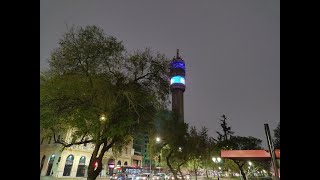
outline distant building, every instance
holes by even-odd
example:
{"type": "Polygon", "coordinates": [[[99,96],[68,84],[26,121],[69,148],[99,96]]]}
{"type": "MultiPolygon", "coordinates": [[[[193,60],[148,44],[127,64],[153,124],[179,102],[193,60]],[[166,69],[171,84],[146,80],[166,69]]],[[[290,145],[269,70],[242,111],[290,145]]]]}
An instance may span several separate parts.
{"type": "MultiPolygon", "coordinates": [[[[43,176],[66,177],[87,177],[87,170],[93,149],[94,145],[90,143],[86,144],[72,146],[63,150],[62,149],[62,145],[54,143],[53,137],[44,138],[43,134],[40,134],[40,175],[43,176]]],[[[112,149],[109,149],[105,154],[102,161],[103,167],[101,174],[101,176],[106,176],[110,175],[114,172],[115,168],[122,166],[142,166],[143,157],[140,153],[136,153],[133,147],[133,140],[123,149],[121,156],[117,157],[112,153],[112,149]]],[[[57,139],[61,138],[70,143],[72,131],[70,129],[67,133],[58,135],[57,139]]]]}
{"type": "Polygon", "coordinates": [[[149,168],[150,163],[148,150],[149,138],[148,134],[144,133],[138,133],[134,136],[133,143],[133,147],[135,150],[134,154],[135,153],[137,155],[141,155],[143,158],[142,162],[142,166],[144,169],[149,168]]]}

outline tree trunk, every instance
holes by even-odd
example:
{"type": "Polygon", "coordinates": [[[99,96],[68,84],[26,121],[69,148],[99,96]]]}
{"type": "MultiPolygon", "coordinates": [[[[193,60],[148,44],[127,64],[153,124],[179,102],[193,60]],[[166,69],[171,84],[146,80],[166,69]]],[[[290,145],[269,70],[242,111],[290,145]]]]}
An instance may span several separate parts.
{"type": "Polygon", "coordinates": [[[113,141],[108,145],[107,146],[107,142],[98,144],[96,145],[92,154],[88,168],[88,175],[87,180],[95,180],[99,175],[102,170],[102,159],[106,151],[111,148],[114,143],[114,141],[113,141]],[[103,147],[100,152],[100,154],[99,151],[100,147],[103,143],[103,147]],[[95,170],[95,163],[97,163],[97,167],[95,170]],[[99,153],[99,155],[97,154],[99,153]]]}
{"type": "Polygon", "coordinates": [[[214,168],[215,167],[212,168],[213,172],[213,177],[215,177],[214,168]]]}
{"type": "Polygon", "coordinates": [[[180,167],[187,162],[185,161],[186,162],[182,162],[182,163],[178,165],[178,170],[181,175],[182,179],[183,180],[184,180],[184,177],[181,171],[180,167]]]}
{"type": "Polygon", "coordinates": [[[233,160],[237,165],[240,171],[243,178],[243,180],[247,180],[246,174],[244,172],[242,166],[243,168],[244,162],[241,166],[240,163],[241,162],[234,160],[233,160]]]}
{"type": "Polygon", "coordinates": [[[240,168],[240,171],[243,178],[243,180],[247,180],[246,175],[243,170],[244,169],[240,168]]]}
{"type": "Polygon", "coordinates": [[[177,176],[176,170],[175,172],[174,170],[170,163],[170,158],[173,152],[173,150],[171,150],[168,155],[167,157],[166,155],[166,161],[167,165],[173,174],[175,179],[176,180],[178,179],[177,176]]]}
{"type": "Polygon", "coordinates": [[[99,159],[97,157],[98,152],[101,145],[101,144],[99,145],[95,145],[95,147],[90,159],[90,162],[88,168],[88,175],[87,180],[95,180],[101,171],[102,170],[101,163],[102,165],[102,161],[101,160],[99,164],[99,159]],[[96,170],[95,169],[95,164],[97,161],[98,165],[98,166],[96,170]]]}
{"type": "Polygon", "coordinates": [[[197,173],[196,162],[194,160],[194,169],[196,180],[197,180],[197,173]]]}
{"type": "Polygon", "coordinates": [[[209,179],[207,169],[205,169],[207,179],[208,177],[209,179]]]}
{"type": "Polygon", "coordinates": [[[177,169],[180,174],[182,178],[182,180],[184,180],[184,177],[181,171],[180,166],[178,166],[178,169],[177,169]]]}

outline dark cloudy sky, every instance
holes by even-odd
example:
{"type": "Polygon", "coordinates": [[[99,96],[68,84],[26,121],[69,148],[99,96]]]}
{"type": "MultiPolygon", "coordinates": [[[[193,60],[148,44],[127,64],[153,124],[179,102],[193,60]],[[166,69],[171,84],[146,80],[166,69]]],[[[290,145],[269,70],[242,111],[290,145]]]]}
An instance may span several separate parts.
{"type": "Polygon", "coordinates": [[[68,27],[73,26],[97,25],[104,29],[106,34],[115,36],[123,42],[128,50],[142,49],[148,47],[165,54],[171,58],[176,54],[176,49],[180,48],[180,54],[186,62],[186,90],[184,94],[185,102],[185,122],[197,127],[206,126],[211,136],[216,136],[215,130],[220,130],[219,117],[224,113],[229,119],[229,123],[236,134],[244,136],[252,136],[262,139],[266,146],[266,140],[263,123],[268,123],[272,131],[280,120],[280,0],[203,0],[199,1],[189,0],[164,0],[160,1],[132,0],[85,1],[81,0],[40,0],[40,70],[45,70],[48,66],[47,60],[52,49],[56,47],[58,40],[68,27]]]}

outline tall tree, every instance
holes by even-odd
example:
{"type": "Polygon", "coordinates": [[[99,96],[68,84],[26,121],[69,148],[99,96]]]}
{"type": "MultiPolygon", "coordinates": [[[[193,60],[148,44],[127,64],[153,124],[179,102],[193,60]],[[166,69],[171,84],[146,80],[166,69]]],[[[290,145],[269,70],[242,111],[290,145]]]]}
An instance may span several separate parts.
{"type": "Polygon", "coordinates": [[[202,140],[199,135],[196,128],[193,125],[190,129],[189,134],[190,134],[189,143],[193,150],[191,151],[190,155],[190,159],[189,163],[193,170],[194,171],[196,180],[197,180],[197,178],[198,170],[201,164],[201,156],[203,151],[201,149],[204,144],[205,143],[201,142],[202,140]]]}
{"type": "Polygon", "coordinates": [[[115,151],[121,151],[122,147],[130,141],[134,132],[151,127],[151,122],[157,110],[166,105],[169,91],[168,76],[168,61],[166,57],[159,53],[154,54],[150,49],[135,52],[132,54],[126,53],[124,47],[121,42],[114,37],[105,35],[102,29],[95,26],[85,26],[87,27],[72,28],[67,31],[59,42],[59,47],[52,52],[50,60],[50,70],[41,74],[40,91],[40,125],[41,129],[52,134],[55,142],[60,144],[64,147],[68,147],[88,143],[93,143],[94,147],[88,168],[88,180],[96,179],[102,169],[102,159],[106,151],[111,148],[115,151]],[[70,129],[73,131],[71,140],[56,139],[57,134],[70,129]],[[97,168],[93,167],[96,162],[98,164],[97,168]]]}
{"type": "Polygon", "coordinates": [[[174,175],[175,179],[177,179],[177,175],[179,172],[182,176],[181,170],[181,166],[188,162],[189,152],[191,148],[188,144],[188,124],[178,121],[177,114],[172,113],[167,111],[160,116],[160,118],[156,118],[157,120],[156,122],[157,128],[155,128],[154,135],[151,139],[149,148],[152,154],[161,154],[161,160],[165,162],[166,165],[174,175]],[[156,137],[161,137],[161,143],[158,143],[155,141],[156,137]]]}
{"type": "Polygon", "coordinates": [[[223,118],[219,120],[221,121],[220,126],[222,127],[223,133],[223,134],[218,131],[215,132],[218,134],[218,141],[225,141],[229,139],[234,133],[235,132],[231,131],[231,127],[229,126],[228,125],[226,121],[227,119],[227,118],[224,114],[220,117],[223,118]]]}
{"type": "MultiPolygon", "coordinates": [[[[223,149],[238,150],[249,150],[262,149],[261,145],[262,141],[262,140],[249,136],[250,137],[234,136],[231,135],[235,132],[231,131],[231,127],[227,125],[226,121],[227,119],[225,115],[222,116],[221,124],[220,124],[223,130],[223,134],[217,131],[218,137],[216,149],[217,150],[219,151],[223,149]]],[[[244,180],[248,180],[247,179],[244,169],[245,164],[246,166],[246,161],[241,160],[231,159],[238,167],[244,180]]]]}
{"type": "Polygon", "coordinates": [[[276,128],[275,130],[274,128],[274,148],[276,149],[280,149],[280,122],[279,122],[276,128]]]}
{"type": "MultiPolygon", "coordinates": [[[[258,150],[263,148],[261,146],[262,140],[250,136],[248,137],[237,136],[233,136],[228,140],[224,141],[220,143],[218,143],[218,147],[221,149],[241,150],[258,150]]],[[[246,175],[244,169],[244,167],[246,163],[246,161],[242,160],[231,159],[238,167],[244,180],[248,179],[246,177],[246,175]]]]}
{"type": "Polygon", "coordinates": [[[195,174],[197,180],[197,174],[199,167],[200,167],[204,168],[207,176],[208,177],[207,169],[211,164],[211,158],[210,158],[212,154],[213,139],[208,136],[208,130],[206,127],[202,127],[201,131],[197,131],[195,127],[193,125],[190,129],[189,134],[189,138],[188,142],[190,147],[192,147],[189,154],[190,160],[188,164],[191,166],[195,174]]]}

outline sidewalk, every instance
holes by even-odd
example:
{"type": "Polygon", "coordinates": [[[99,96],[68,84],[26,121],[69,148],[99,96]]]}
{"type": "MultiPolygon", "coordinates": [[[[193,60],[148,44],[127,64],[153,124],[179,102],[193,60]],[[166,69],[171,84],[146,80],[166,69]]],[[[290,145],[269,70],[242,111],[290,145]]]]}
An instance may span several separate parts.
{"type": "MultiPolygon", "coordinates": [[[[58,177],[46,176],[40,176],[40,180],[87,180],[87,178],[81,177],[74,178],[62,177],[56,178],[58,177]]],[[[97,177],[97,179],[95,180],[108,180],[111,178],[107,177],[97,177]]]]}

